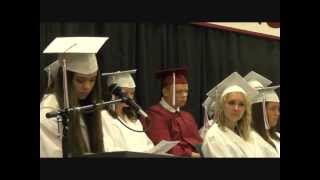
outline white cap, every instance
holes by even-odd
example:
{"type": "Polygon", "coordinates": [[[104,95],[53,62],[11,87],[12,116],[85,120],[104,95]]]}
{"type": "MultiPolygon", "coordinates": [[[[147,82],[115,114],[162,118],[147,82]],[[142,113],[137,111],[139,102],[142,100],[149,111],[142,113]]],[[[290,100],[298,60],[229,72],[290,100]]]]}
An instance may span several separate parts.
{"type": "Polygon", "coordinates": [[[257,99],[256,97],[255,103],[259,102],[263,102],[264,98],[266,102],[280,102],[280,100],[276,92],[275,93],[275,89],[279,88],[281,86],[279,85],[277,86],[273,86],[257,89],[259,91],[259,95],[257,99]]]}
{"type": "Polygon", "coordinates": [[[207,94],[207,95],[211,97],[215,97],[217,94],[221,94],[221,96],[220,98],[224,97],[227,94],[233,92],[240,92],[246,95],[251,102],[258,94],[258,91],[251,87],[248,83],[244,78],[242,78],[240,74],[236,72],[234,72],[226,78],[216,86],[210,90],[207,94]]]}
{"type": "Polygon", "coordinates": [[[214,97],[207,97],[205,101],[203,102],[202,106],[206,109],[209,116],[212,116],[213,115],[215,110],[215,106],[216,102],[214,97]]]}
{"type": "Polygon", "coordinates": [[[44,68],[44,72],[45,71],[47,72],[48,80],[48,86],[47,84],[48,88],[52,82],[52,78],[56,77],[58,72],[58,70],[60,66],[59,60],[58,62],[57,60],[55,61],[44,68]]]}
{"type": "Polygon", "coordinates": [[[106,41],[110,38],[106,37],[58,37],[53,40],[43,52],[44,53],[55,53],[59,54],[59,59],[66,59],[66,69],[70,71],[75,72],[82,74],[91,74],[97,71],[98,67],[97,60],[95,55],[106,41]]]}
{"type": "Polygon", "coordinates": [[[250,87],[256,88],[260,88],[269,86],[272,82],[272,81],[257,73],[253,71],[250,72],[243,78],[248,81],[248,83],[252,86],[250,87]]]}
{"type": "Polygon", "coordinates": [[[268,86],[272,83],[272,81],[253,71],[249,72],[244,78],[247,80],[251,87],[252,87],[258,90],[259,94],[253,101],[253,103],[257,103],[262,102],[265,97],[265,101],[278,102],[279,102],[279,99],[275,91],[274,90],[281,86],[277,86],[267,87],[268,86]]]}
{"type": "Polygon", "coordinates": [[[256,99],[255,97],[254,103],[262,103],[263,116],[265,125],[265,127],[267,130],[271,128],[270,127],[267,115],[266,102],[280,102],[280,101],[275,91],[275,89],[279,88],[281,86],[273,86],[269,87],[259,88],[258,87],[259,95],[256,99]]]}
{"type": "Polygon", "coordinates": [[[80,54],[66,54],[61,58],[65,58],[66,60],[66,68],[69,72],[70,71],[82,74],[91,74],[98,71],[98,68],[97,59],[95,55],[96,54],[82,54],[78,53],[80,54]]]}
{"type": "Polygon", "coordinates": [[[47,75],[52,74],[53,76],[57,73],[59,66],[60,66],[59,61],[58,62],[57,60],[53,62],[44,68],[44,72],[45,71],[49,74],[47,75]]]}
{"type": "Polygon", "coordinates": [[[202,104],[203,107],[209,107],[210,105],[214,100],[213,98],[209,97],[208,96],[202,104]]]}
{"type": "Polygon", "coordinates": [[[112,84],[116,84],[120,87],[135,88],[136,86],[134,80],[131,75],[132,74],[136,73],[136,68],[135,70],[121,71],[114,72],[110,73],[102,73],[102,76],[108,76],[107,85],[110,86],[112,84]]]}

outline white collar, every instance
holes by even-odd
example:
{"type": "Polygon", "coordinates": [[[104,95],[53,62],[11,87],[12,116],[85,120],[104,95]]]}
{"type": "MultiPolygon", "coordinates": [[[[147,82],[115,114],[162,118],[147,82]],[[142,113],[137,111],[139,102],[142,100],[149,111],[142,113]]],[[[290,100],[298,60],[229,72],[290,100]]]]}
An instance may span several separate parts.
{"type": "Polygon", "coordinates": [[[179,107],[176,109],[171,106],[165,101],[163,97],[162,96],[160,103],[161,106],[167,110],[173,113],[177,112],[175,111],[180,112],[180,108],[179,107]]]}

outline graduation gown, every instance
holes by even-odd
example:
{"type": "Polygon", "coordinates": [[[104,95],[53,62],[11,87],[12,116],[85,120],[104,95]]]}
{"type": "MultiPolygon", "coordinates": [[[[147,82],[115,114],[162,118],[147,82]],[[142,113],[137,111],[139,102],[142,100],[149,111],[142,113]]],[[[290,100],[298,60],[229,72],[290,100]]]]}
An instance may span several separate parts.
{"type": "MultiPolygon", "coordinates": [[[[104,110],[102,112],[103,141],[104,139],[104,148],[106,152],[119,151],[124,151],[143,152],[152,149],[154,146],[152,142],[144,132],[135,132],[129,129],[119,122],[119,120],[114,118],[110,115],[108,111],[104,110]]],[[[133,122],[127,119],[124,121],[119,118],[122,122],[132,129],[137,130],[143,130],[143,126],[139,120],[133,122]]]]}
{"type": "MultiPolygon", "coordinates": [[[[277,151],[279,158],[280,156],[280,141],[272,138],[271,139],[276,146],[277,151]]],[[[276,134],[280,139],[280,133],[278,132],[276,132],[276,134]]]]}
{"type": "Polygon", "coordinates": [[[207,132],[203,141],[202,150],[203,153],[205,157],[228,157],[232,158],[243,157],[257,157],[258,151],[259,150],[255,144],[255,142],[250,135],[250,140],[246,141],[241,137],[228,128],[226,126],[225,130],[223,130],[215,122],[215,124],[211,126],[207,132]]]}
{"type": "Polygon", "coordinates": [[[193,117],[190,113],[183,111],[176,111],[171,107],[162,99],[159,104],[153,106],[148,109],[147,112],[151,124],[150,128],[147,132],[147,134],[154,143],[154,144],[158,144],[162,140],[174,141],[178,140],[180,142],[170,150],[167,153],[180,156],[191,156],[191,152],[197,152],[195,146],[202,143],[202,139],[199,135],[197,125],[193,117]]]}
{"type": "Polygon", "coordinates": [[[205,127],[205,125],[204,125],[200,128],[199,133],[201,138],[204,138],[206,133],[210,127],[211,126],[215,123],[214,122],[213,120],[209,120],[208,123],[209,127],[205,127]]]}
{"type": "Polygon", "coordinates": [[[280,155],[275,148],[262,138],[257,132],[253,130],[251,133],[252,139],[254,139],[254,141],[253,142],[257,149],[256,153],[256,157],[280,157],[280,155]]]}
{"type": "MultiPolygon", "coordinates": [[[[40,104],[40,157],[49,157],[58,158],[63,156],[62,149],[62,131],[63,129],[62,122],[59,122],[60,132],[59,134],[58,131],[58,123],[56,118],[46,118],[46,113],[59,110],[59,107],[57,99],[55,95],[51,94],[46,94],[43,98],[40,104]]],[[[80,117],[80,121],[81,131],[88,149],[90,149],[87,131],[87,128],[82,118],[83,117],[80,117]]]]}

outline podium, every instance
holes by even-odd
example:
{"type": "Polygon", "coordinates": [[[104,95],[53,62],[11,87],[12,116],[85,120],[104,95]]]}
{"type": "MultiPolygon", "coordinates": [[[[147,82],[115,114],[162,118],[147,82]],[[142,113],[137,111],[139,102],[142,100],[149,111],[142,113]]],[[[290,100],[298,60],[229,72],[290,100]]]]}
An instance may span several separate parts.
{"type": "Polygon", "coordinates": [[[181,158],[181,156],[176,156],[169,154],[155,154],[139,152],[123,151],[116,151],[114,152],[106,152],[100,153],[90,154],[79,156],[81,158],[181,158]]]}

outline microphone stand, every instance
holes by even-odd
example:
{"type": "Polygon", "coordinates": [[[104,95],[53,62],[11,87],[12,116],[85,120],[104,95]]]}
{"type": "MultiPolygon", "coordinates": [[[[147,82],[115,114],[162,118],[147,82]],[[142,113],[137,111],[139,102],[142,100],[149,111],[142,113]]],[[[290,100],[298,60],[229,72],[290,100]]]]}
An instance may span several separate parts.
{"type": "Polygon", "coordinates": [[[47,118],[51,118],[59,116],[64,117],[70,115],[68,114],[74,111],[85,112],[89,111],[94,110],[98,107],[103,107],[109,104],[118,103],[116,102],[121,102],[124,100],[120,99],[116,99],[116,100],[107,101],[99,103],[83,106],[76,107],[70,108],[60,109],[60,110],[47,113],[46,116],[47,118]]]}
{"type": "MultiPolygon", "coordinates": [[[[69,118],[64,114],[60,116],[62,120],[63,128],[62,144],[63,156],[64,158],[71,157],[71,154],[69,153],[68,146],[67,136],[69,128],[68,129],[69,118]]],[[[68,92],[67,79],[66,64],[66,60],[63,55],[60,61],[62,61],[63,79],[64,98],[64,108],[67,109],[70,107],[69,100],[68,92]]],[[[58,131],[59,129],[59,121],[58,123],[58,131]]]]}
{"type": "Polygon", "coordinates": [[[60,110],[47,113],[46,116],[47,118],[51,118],[55,117],[62,120],[63,127],[62,146],[63,152],[63,156],[64,158],[71,157],[71,153],[69,152],[68,145],[68,138],[67,138],[69,127],[69,114],[74,111],[83,112],[91,111],[97,109],[97,107],[103,107],[109,104],[115,103],[123,101],[122,99],[117,99],[115,100],[109,101],[93,104],[85,106],[81,106],[77,107],[60,109],[60,110]]]}
{"type": "MultiPolygon", "coordinates": [[[[62,56],[58,56],[58,60],[61,62],[62,66],[63,81],[64,99],[64,108],[67,109],[70,107],[69,100],[69,96],[67,82],[67,73],[66,62],[65,53],[72,48],[78,44],[74,44],[64,51],[64,53],[60,55],[62,56]]],[[[62,142],[63,158],[72,156],[69,154],[67,138],[66,139],[68,132],[68,128],[69,118],[66,116],[62,115],[63,133],[62,142]]],[[[59,129],[59,121],[58,123],[58,131],[59,129]]]]}

